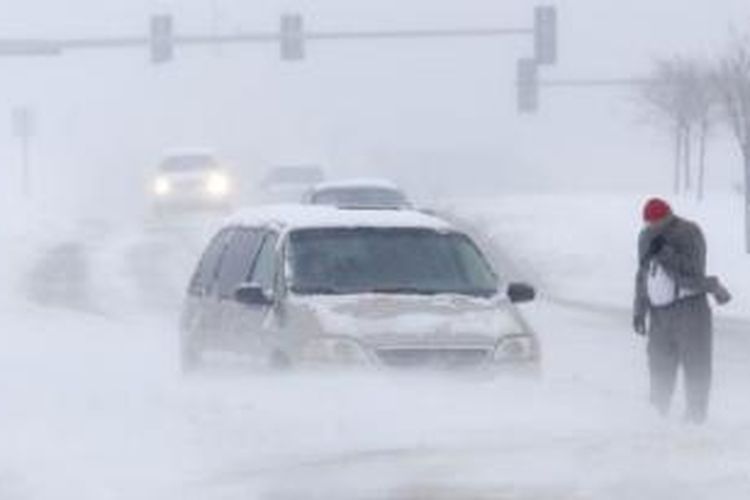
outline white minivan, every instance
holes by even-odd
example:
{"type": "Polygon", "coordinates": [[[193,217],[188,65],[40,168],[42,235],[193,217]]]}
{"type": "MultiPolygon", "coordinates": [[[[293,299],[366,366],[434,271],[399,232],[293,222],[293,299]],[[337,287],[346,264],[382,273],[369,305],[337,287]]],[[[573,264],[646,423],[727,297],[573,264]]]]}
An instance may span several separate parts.
{"type": "Polygon", "coordinates": [[[263,366],[281,367],[346,366],[422,369],[537,370],[540,359],[539,340],[514,304],[534,299],[534,289],[526,284],[504,284],[476,244],[466,234],[442,219],[414,211],[340,210],[331,206],[265,206],[237,214],[214,236],[200,260],[191,281],[181,318],[181,358],[183,369],[190,370],[200,366],[211,351],[240,353],[263,366]]]}

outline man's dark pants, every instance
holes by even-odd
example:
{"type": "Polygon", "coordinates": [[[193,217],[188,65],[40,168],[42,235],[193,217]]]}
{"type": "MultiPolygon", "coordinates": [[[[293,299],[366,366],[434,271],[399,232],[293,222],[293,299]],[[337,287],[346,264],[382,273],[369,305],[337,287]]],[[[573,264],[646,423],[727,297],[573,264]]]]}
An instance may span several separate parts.
{"type": "Polygon", "coordinates": [[[651,382],[651,403],[665,415],[669,410],[676,383],[678,368],[682,366],[684,378],[686,397],[686,418],[690,421],[698,423],[703,422],[707,415],[712,374],[712,314],[706,296],[702,294],[697,296],[682,299],[669,306],[651,308],[650,313],[650,320],[648,350],[651,382]]]}

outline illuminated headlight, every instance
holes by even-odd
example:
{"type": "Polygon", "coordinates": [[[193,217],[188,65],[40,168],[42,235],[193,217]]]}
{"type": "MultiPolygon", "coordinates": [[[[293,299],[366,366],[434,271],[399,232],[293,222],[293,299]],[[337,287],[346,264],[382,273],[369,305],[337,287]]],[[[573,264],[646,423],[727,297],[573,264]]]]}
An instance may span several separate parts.
{"type": "Polygon", "coordinates": [[[206,179],[206,190],[210,195],[218,197],[224,196],[228,194],[230,189],[230,181],[227,175],[219,173],[213,173],[206,179]]]}
{"type": "Polygon", "coordinates": [[[356,365],[369,363],[370,359],[362,346],[357,342],[351,339],[336,337],[320,338],[310,340],[305,346],[303,352],[303,358],[308,362],[332,364],[356,365]]]}
{"type": "Polygon", "coordinates": [[[157,177],[154,182],[153,189],[154,193],[158,196],[165,196],[169,194],[172,190],[172,186],[170,181],[165,177],[157,177]]]}
{"type": "Polygon", "coordinates": [[[496,361],[505,362],[532,360],[537,358],[539,354],[538,344],[536,340],[533,336],[525,334],[519,334],[515,335],[510,335],[502,337],[496,348],[494,357],[496,361]]]}

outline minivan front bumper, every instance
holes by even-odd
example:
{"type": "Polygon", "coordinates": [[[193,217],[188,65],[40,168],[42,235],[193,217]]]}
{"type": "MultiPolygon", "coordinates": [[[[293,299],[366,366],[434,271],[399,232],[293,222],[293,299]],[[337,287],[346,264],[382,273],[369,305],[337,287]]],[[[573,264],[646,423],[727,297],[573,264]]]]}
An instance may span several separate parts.
{"type": "Polygon", "coordinates": [[[391,343],[370,345],[351,337],[338,336],[334,337],[320,337],[308,341],[300,354],[302,364],[344,366],[373,367],[398,370],[428,370],[451,371],[490,370],[499,372],[525,370],[531,367],[533,372],[538,367],[540,358],[538,344],[535,338],[529,335],[510,335],[501,339],[497,344],[467,344],[442,342],[428,343],[391,343]]]}

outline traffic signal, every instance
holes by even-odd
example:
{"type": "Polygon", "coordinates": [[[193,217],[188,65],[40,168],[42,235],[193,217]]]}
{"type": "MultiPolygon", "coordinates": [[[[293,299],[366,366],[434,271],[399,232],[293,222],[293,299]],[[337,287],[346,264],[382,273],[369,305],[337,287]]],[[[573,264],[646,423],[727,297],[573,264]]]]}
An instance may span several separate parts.
{"type": "Polygon", "coordinates": [[[532,59],[522,59],[518,61],[517,70],[517,103],[519,113],[527,114],[537,112],[539,105],[539,91],[538,68],[537,62],[532,59]]]}
{"type": "Polygon", "coordinates": [[[174,25],[172,15],[156,15],[151,17],[150,34],[150,41],[151,59],[153,63],[158,64],[169,62],[173,59],[174,53],[174,25]]]}
{"type": "Polygon", "coordinates": [[[305,59],[304,31],[304,25],[303,16],[299,14],[285,14],[281,16],[280,31],[280,39],[281,59],[287,61],[297,61],[305,59]]]}
{"type": "Polygon", "coordinates": [[[536,63],[542,65],[551,65],[557,63],[557,42],[558,30],[557,26],[558,22],[557,9],[553,6],[537,6],[535,10],[534,37],[534,51],[536,63]]]}

